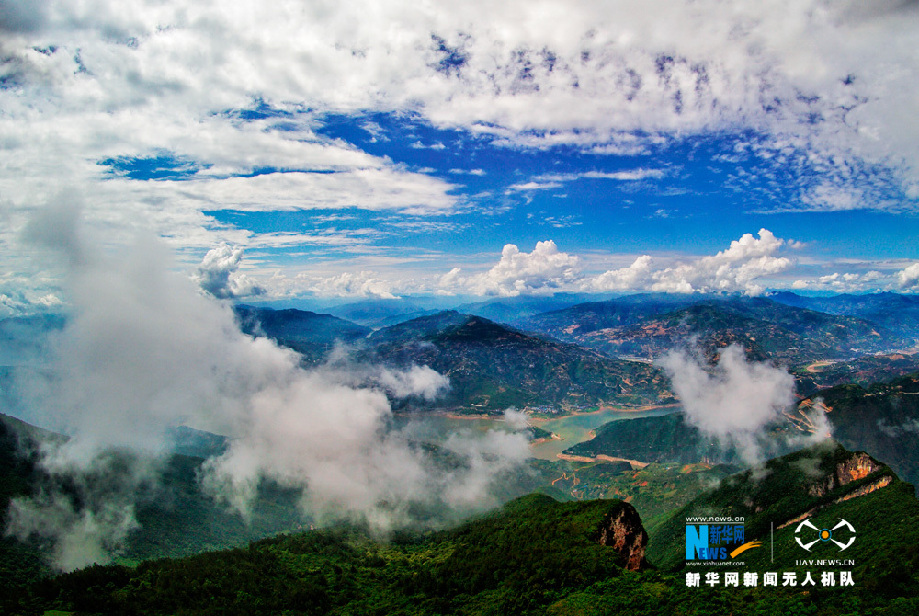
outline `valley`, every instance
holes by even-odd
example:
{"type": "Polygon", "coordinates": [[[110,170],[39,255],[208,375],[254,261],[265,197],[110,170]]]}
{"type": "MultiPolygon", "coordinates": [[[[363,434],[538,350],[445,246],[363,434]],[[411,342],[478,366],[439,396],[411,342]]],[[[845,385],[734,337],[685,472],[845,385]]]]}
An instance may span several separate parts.
{"type": "MultiPolygon", "coordinates": [[[[425,469],[416,494],[403,502],[380,500],[343,515],[311,501],[311,482],[344,482],[342,461],[301,482],[274,475],[257,475],[245,510],[207,485],[215,464],[232,454],[240,438],[179,426],[167,430],[168,448],[152,457],[127,450],[109,453],[105,469],[75,472],[49,468],[44,460],[71,438],[7,415],[1,418],[0,494],[4,502],[1,582],[14,591],[0,607],[11,614],[57,609],[65,613],[205,613],[217,597],[239,613],[274,613],[283,605],[293,613],[479,613],[490,610],[520,613],[591,613],[629,599],[636,614],[693,602],[692,614],[713,613],[689,593],[702,593],[715,604],[791,609],[801,600],[794,592],[687,588],[683,554],[685,518],[710,514],[743,515],[747,537],[766,541],[767,522],[774,522],[780,566],[755,549],[745,553],[747,571],[804,571],[794,548],[793,520],[846,517],[860,533],[853,560],[857,589],[847,594],[809,593],[807,601],[825,614],[843,613],[852,600],[886,610],[888,596],[871,589],[890,588],[905,602],[919,595],[919,563],[911,547],[899,564],[880,567],[862,546],[872,542],[895,551],[886,533],[899,533],[910,546],[919,514],[913,486],[919,483],[919,358],[907,351],[916,345],[910,319],[896,326],[879,316],[878,302],[901,300],[884,297],[854,304],[853,313],[815,312],[816,305],[784,295],[777,299],[644,295],[577,304],[534,315],[538,302],[505,307],[489,301],[486,313],[512,322],[453,311],[388,311],[380,319],[354,305],[346,309],[377,329],[328,314],[247,306],[234,308],[242,332],[295,352],[300,371],[338,379],[388,405],[373,428],[380,438],[399,443],[389,454],[416,459],[425,469]],[[103,545],[101,564],[60,575],[56,533],[22,524],[22,511],[54,504],[74,520],[110,515],[95,486],[112,484],[128,516],[123,536],[103,545]],[[712,423],[705,410],[743,408],[751,386],[790,390],[791,400],[750,426],[729,429],[712,423]],[[870,470],[853,481],[827,480],[849,460],[870,470]],[[598,552],[598,537],[624,535],[632,548],[598,552]],[[463,485],[483,499],[455,507],[463,485]],[[609,520],[622,518],[629,529],[602,530],[609,520]],[[873,516],[877,508],[898,512],[896,519],[873,516]],[[679,362],[667,354],[682,347],[679,362]],[[511,555],[500,563],[489,554],[511,555]]],[[[23,415],[30,378],[53,378],[53,363],[40,359],[68,322],[64,317],[35,321],[0,321],[7,361],[0,375],[0,397],[9,413],[23,415]]],[[[338,433],[342,448],[362,428],[359,422],[338,433]]]]}

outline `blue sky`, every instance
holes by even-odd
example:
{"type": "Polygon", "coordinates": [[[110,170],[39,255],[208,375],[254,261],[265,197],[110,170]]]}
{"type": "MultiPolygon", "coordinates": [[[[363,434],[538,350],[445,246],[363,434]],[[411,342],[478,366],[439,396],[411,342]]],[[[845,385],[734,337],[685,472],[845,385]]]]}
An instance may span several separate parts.
{"type": "Polygon", "coordinates": [[[139,234],[159,237],[175,254],[174,268],[200,280],[223,280],[227,297],[267,301],[436,295],[441,297],[547,295],[558,292],[725,291],[755,294],[779,288],[816,292],[915,291],[919,282],[919,122],[915,118],[919,64],[913,45],[919,11],[912,2],[768,2],[727,12],[719,2],[540,2],[409,7],[397,2],[303,3],[266,12],[255,3],[97,2],[92,7],[54,1],[3,0],[0,100],[0,198],[5,230],[0,233],[0,311],[6,315],[60,308],[68,303],[63,268],[30,244],[23,231],[43,208],[77,207],[87,236],[113,254],[130,249],[139,234]]]}

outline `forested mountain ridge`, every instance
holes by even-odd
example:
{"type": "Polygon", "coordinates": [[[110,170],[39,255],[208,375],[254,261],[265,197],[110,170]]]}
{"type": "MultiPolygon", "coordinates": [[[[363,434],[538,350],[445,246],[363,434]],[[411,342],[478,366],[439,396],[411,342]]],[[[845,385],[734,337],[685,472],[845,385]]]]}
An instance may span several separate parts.
{"type": "MultiPolygon", "coordinates": [[[[422,534],[398,533],[388,542],[374,541],[358,528],[348,526],[268,538],[235,550],[147,562],[133,568],[121,566],[91,567],[25,588],[4,599],[0,607],[10,614],[57,610],[102,614],[329,614],[385,613],[398,615],[511,613],[516,614],[596,615],[614,613],[712,615],[729,613],[786,614],[792,613],[851,614],[853,609],[866,614],[910,613],[919,606],[919,503],[888,467],[861,453],[826,444],[766,463],[762,468],[730,476],[673,514],[648,540],[635,509],[618,499],[562,503],[541,495],[527,496],[452,530],[422,534]],[[770,552],[769,520],[792,520],[804,512],[820,527],[843,516],[857,532],[843,569],[854,581],[854,586],[806,589],[796,586],[689,587],[684,571],[670,572],[685,565],[684,518],[699,514],[746,515],[744,540],[761,542],[744,553],[744,563],[716,571],[753,570],[761,581],[765,571],[790,572],[800,578],[812,571],[794,537],[794,523],[777,529],[770,552]],[[645,568],[645,555],[656,568],[645,568]]],[[[839,531],[842,542],[852,538],[839,531]]]]}
{"type": "Polygon", "coordinates": [[[419,318],[374,332],[368,339],[366,352],[357,356],[368,362],[394,366],[427,365],[450,379],[450,388],[436,403],[443,406],[462,406],[494,410],[530,404],[555,405],[575,409],[604,404],[628,404],[639,405],[672,402],[672,396],[661,371],[645,363],[612,359],[592,350],[524,333],[481,317],[449,311],[419,318]]]}
{"type": "Polygon", "coordinates": [[[599,350],[613,357],[636,357],[653,358],[693,341],[709,356],[717,355],[718,350],[732,344],[740,344],[751,359],[769,359],[789,367],[822,359],[851,357],[907,345],[909,342],[885,328],[855,317],[829,314],[783,304],[764,298],[729,297],[713,299],[683,298],[652,298],[623,298],[607,302],[584,304],[558,311],[534,316],[521,322],[522,327],[599,350]]]}

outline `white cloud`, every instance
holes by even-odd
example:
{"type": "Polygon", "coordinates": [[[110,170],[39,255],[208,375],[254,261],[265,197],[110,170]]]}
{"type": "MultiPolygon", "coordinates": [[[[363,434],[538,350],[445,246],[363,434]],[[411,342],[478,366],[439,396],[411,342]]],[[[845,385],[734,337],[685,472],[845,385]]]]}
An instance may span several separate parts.
{"type": "Polygon", "coordinates": [[[691,291],[726,291],[730,292],[741,291],[750,295],[758,295],[765,291],[765,287],[756,282],[761,278],[783,272],[792,266],[791,258],[774,256],[784,242],[766,229],[760,229],[758,240],[751,234],[745,234],[738,240],[733,241],[729,248],[713,256],[701,258],[693,262],[681,264],[655,273],[655,280],[651,290],[680,292],[691,291]]]}
{"type": "Polygon", "coordinates": [[[900,288],[911,290],[919,286],[919,263],[914,263],[901,270],[898,274],[898,280],[900,288]]]}
{"type": "Polygon", "coordinates": [[[612,292],[625,291],[655,291],[679,293],[704,292],[741,292],[756,296],[766,290],[764,279],[788,270],[794,264],[790,258],[777,255],[786,243],[767,230],[761,228],[758,238],[749,233],[732,242],[728,248],[714,255],[689,259],[655,258],[649,255],[640,255],[629,265],[591,276],[582,274],[582,258],[560,251],[553,241],[539,242],[532,253],[521,253],[516,245],[507,244],[498,263],[486,272],[464,277],[462,268],[454,268],[439,279],[439,287],[446,292],[470,291],[475,294],[510,296],[524,294],[554,293],[560,291],[612,292]]]}
{"type": "Polygon", "coordinates": [[[380,370],[379,382],[397,397],[404,398],[413,395],[419,395],[432,402],[441,392],[449,387],[449,379],[429,367],[416,365],[405,371],[395,371],[384,369],[380,370]]]}
{"type": "Polygon", "coordinates": [[[555,181],[545,181],[541,182],[537,181],[530,181],[528,182],[519,184],[515,184],[508,187],[507,192],[520,191],[545,190],[560,188],[562,184],[555,181]]]}
{"type": "Polygon", "coordinates": [[[709,371],[698,358],[683,352],[673,351],[659,362],[670,378],[675,392],[683,405],[688,422],[701,430],[704,434],[721,438],[723,445],[735,444],[746,461],[752,463],[760,459],[761,449],[758,441],[767,425],[779,417],[782,411],[794,402],[795,380],[786,370],[777,368],[767,363],[746,362],[742,347],[733,345],[721,351],[719,360],[713,371],[709,371]]]}
{"type": "Polygon", "coordinates": [[[839,293],[863,291],[880,286],[890,287],[890,278],[876,270],[871,270],[861,273],[848,272],[844,273],[835,272],[818,277],[814,279],[797,279],[792,284],[792,288],[798,290],[808,290],[831,291],[839,293]]]}
{"type": "Polygon", "coordinates": [[[539,175],[524,183],[513,184],[507,188],[506,193],[554,189],[563,187],[564,183],[584,179],[604,179],[620,181],[636,181],[646,179],[656,179],[664,176],[664,171],[657,169],[648,169],[640,168],[615,172],[609,172],[589,171],[580,173],[552,174],[539,175]]]}
{"type": "Polygon", "coordinates": [[[339,274],[326,277],[303,273],[297,276],[296,286],[300,292],[307,291],[321,297],[370,297],[384,299],[393,299],[397,297],[393,291],[393,283],[377,277],[372,271],[356,271],[354,272],[343,272],[339,274]]]}
{"type": "Polygon", "coordinates": [[[205,210],[221,210],[268,211],[306,209],[335,209],[353,207],[370,210],[394,209],[410,213],[424,213],[434,210],[449,210],[455,203],[455,199],[444,194],[452,186],[439,179],[390,167],[378,167],[330,173],[311,173],[291,172],[266,174],[253,177],[208,178],[199,180],[158,182],[148,189],[154,196],[162,190],[162,199],[177,204],[205,210]]]}
{"type": "Polygon", "coordinates": [[[589,281],[589,285],[591,289],[602,292],[630,290],[636,290],[649,287],[652,282],[652,271],[653,258],[647,254],[639,257],[628,267],[608,271],[589,281]]]}
{"type": "Polygon", "coordinates": [[[482,169],[476,168],[469,170],[462,169],[458,168],[451,168],[448,172],[452,174],[460,175],[464,175],[466,174],[481,177],[485,176],[486,172],[482,169]]]}
{"type": "Polygon", "coordinates": [[[607,179],[621,181],[636,181],[650,178],[655,179],[662,178],[666,173],[660,169],[653,169],[639,168],[637,169],[626,170],[615,172],[611,172],[589,171],[580,173],[560,174],[549,174],[538,176],[533,180],[545,182],[565,182],[574,181],[580,179],[607,179]]]}
{"type": "Polygon", "coordinates": [[[440,286],[449,293],[463,289],[479,295],[515,296],[523,294],[551,294],[559,290],[563,290],[576,281],[579,274],[580,264],[578,257],[561,252],[552,240],[538,242],[531,253],[521,252],[517,246],[512,244],[505,245],[499,262],[487,271],[465,278],[460,275],[461,270],[456,267],[440,279],[440,286]]]}
{"type": "Polygon", "coordinates": [[[888,1],[880,11],[864,11],[853,3],[826,4],[818,0],[747,5],[726,12],[717,0],[675,4],[656,0],[637,6],[629,2],[510,2],[497,6],[447,5],[408,8],[398,2],[355,2],[330,8],[310,5],[262,10],[254,3],[150,3],[130,0],[79,5],[49,0],[26,21],[11,18],[3,51],[8,86],[3,94],[5,140],[17,152],[50,151],[54,134],[61,160],[98,160],[106,152],[136,156],[164,146],[221,169],[220,156],[248,158],[253,165],[303,168],[292,153],[312,141],[257,134],[223,110],[247,106],[254,98],[294,112],[305,109],[412,111],[438,124],[491,133],[520,144],[574,143],[600,151],[636,151],[667,134],[750,129],[775,134],[778,142],[803,144],[838,172],[856,158],[898,166],[906,189],[915,189],[919,148],[912,116],[917,64],[911,52],[918,12],[911,6],[888,1]],[[246,132],[244,147],[230,147],[217,125],[246,132]],[[224,154],[200,156],[207,148],[224,154]],[[30,133],[14,129],[27,123],[30,133]]]}
{"type": "Polygon", "coordinates": [[[203,290],[220,299],[231,299],[264,294],[264,288],[247,276],[238,272],[244,251],[241,247],[232,247],[226,244],[222,244],[207,253],[193,276],[203,290]]]}
{"type": "Polygon", "coordinates": [[[37,311],[53,311],[63,309],[63,302],[59,296],[51,292],[38,294],[29,289],[22,289],[17,284],[17,288],[6,291],[0,291],[0,318],[18,315],[37,311]]]}
{"type": "Polygon", "coordinates": [[[443,150],[447,148],[443,143],[437,142],[430,144],[426,144],[419,142],[412,142],[409,147],[413,149],[422,149],[443,150]]]}
{"type": "MultiPolygon", "coordinates": [[[[113,253],[101,252],[76,229],[72,210],[59,208],[32,223],[33,236],[67,270],[66,285],[74,309],[58,339],[45,371],[19,386],[31,422],[71,435],[67,442],[44,444],[40,462],[52,471],[73,477],[71,489],[77,497],[54,492],[13,500],[8,532],[21,538],[36,534],[53,542],[57,567],[67,570],[108,559],[137,522],[133,514],[139,488],[157,480],[160,456],[168,447],[167,431],[182,424],[233,436],[226,454],[208,461],[200,477],[207,491],[247,514],[260,480],[271,480],[301,492],[304,514],[320,522],[332,518],[364,519],[372,528],[384,530],[412,521],[412,505],[455,507],[458,515],[496,504],[490,489],[497,473],[517,467],[529,453],[525,436],[491,432],[482,437],[454,435],[444,447],[460,456],[461,464],[444,470],[404,434],[388,425],[391,409],[386,395],[434,397],[447,386],[447,379],[425,366],[415,366],[405,372],[382,368],[329,364],[314,372],[301,369],[297,353],[277,346],[269,339],[248,337],[239,330],[229,305],[197,290],[193,282],[170,266],[169,252],[161,243],[141,236],[135,245],[113,253]],[[106,476],[102,486],[93,477],[106,476]]],[[[235,262],[233,250],[219,250],[213,260],[235,262]]]]}
{"type": "MultiPolygon", "coordinates": [[[[426,214],[454,211],[460,204],[451,183],[403,168],[392,161],[318,134],[317,124],[326,112],[370,116],[377,112],[409,115],[441,127],[487,135],[516,148],[565,144],[595,154],[633,154],[695,134],[759,134],[758,156],[780,158],[796,151],[826,180],[799,196],[804,206],[816,209],[914,209],[919,189],[919,124],[914,120],[919,61],[913,52],[919,12],[912,3],[805,0],[746,3],[727,11],[719,0],[689,2],[597,0],[435,4],[409,7],[402,2],[361,0],[337,4],[297,3],[265,9],[256,2],[107,0],[79,3],[55,0],[27,3],[11,0],[4,4],[0,50],[0,188],[6,209],[32,209],[64,189],[92,196],[84,211],[112,243],[127,243],[136,227],[148,228],[181,248],[208,248],[223,242],[250,248],[259,242],[251,233],[215,223],[205,212],[230,208],[250,211],[353,208],[426,214]],[[125,160],[162,155],[175,156],[188,178],[141,182],[97,164],[107,159],[125,160]],[[904,191],[908,199],[879,200],[865,184],[878,167],[892,169],[891,185],[904,191]]],[[[579,175],[625,181],[658,178],[663,171],[651,168],[579,175]]],[[[533,179],[511,189],[525,191],[552,188],[563,182],[533,179]]],[[[368,133],[384,138],[380,125],[361,119],[368,133]]],[[[14,268],[16,256],[5,252],[0,269],[14,268]]],[[[691,276],[672,280],[675,287],[696,286],[691,276]]],[[[21,216],[4,220],[14,232],[21,229],[21,216]]],[[[439,148],[441,143],[418,135],[412,137],[439,148]]]]}
{"type": "Polygon", "coordinates": [[[785,242],[766,229],[760,229],[758,240],[751,234],[745,234],[738,240],[733,241],[729,247],[713,256],[707,256],[681,262],[670,266],[654,268],[652,258],[646,255],[639,258],[627,268],[610,270],[591,280],[585,281],[585,288],[600,291],[629,290],[645,290],[680,293],[697,292],[743,292],[750,295],[758,295],[765,291],[760,279],[786,271],[794,264],[790,258],[775,255],[785,242]]]}

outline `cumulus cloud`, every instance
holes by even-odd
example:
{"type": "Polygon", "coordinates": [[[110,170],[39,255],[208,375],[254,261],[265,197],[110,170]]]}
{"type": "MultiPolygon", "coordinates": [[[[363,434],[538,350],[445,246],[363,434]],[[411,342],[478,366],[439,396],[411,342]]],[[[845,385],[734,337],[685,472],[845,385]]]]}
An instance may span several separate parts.
{"type": "Polygon", "coordinates": [[[552,240],[539,242],[531,253],[522,253],[516,245],[509,244],[504,247],[500,261],[486,272],[465,276],[461,268],[454,268],[440,278],[439,287],[446,292],[468,291],[480,295],[514,296],[524,294],[551,294],[556,292],[577,290],[593,292],[652,291],[679,293],[706,292],[740,292],[757,296],[766,290],[761,279],[787,271],[794,264],[791,259],[777,254],[786,242],[765,229],[761,229],[758,238],[749,233],[732,242],[728,248],[714,255],[679,261],[656,259],[649,255],[638,256],[630,265],[591,276],[582,274],[582,260],[577,256],[561,251],[552,240]]]}
{"type": "Polygon", "coordinates": [[[28,281],[16,281],[11,284],[4,281],[0,282],[0,318],[38,312],[53,312],[63,308],[63,302],[57,293],[43,290],[37,291],[27,288],[28,281]]]}
{"type": "Polygon", "coordinates": [[[653,258],[647,255],[641,255],[630,266],[608,271],[589,281],[588,286],[593,290],[604,292],[609,291],[635,290],[649,287],[653,282],[653,258]]]}
{"type": "Polygon", "coordinates": [[[919,263],[914,263],[901,270],[898,274],[898,282],[901,289],[914,290],[919,284],[919,263]]]}
{"type": "Polygon", "coordinates": [[[836,272],[812,279],[797,279],[792,284],[792,288],[798,290],[815,290],[840,292],[850,292],[863,291],[885,280],[885,276],[881,272],[874,270],[861,273],[855,273],[851,272],[843,273],[836,272]]]}
{"type": "MultiPolygon", "coordinates": [[[[271,480],[301,491],[304,514],[318,520],[340,517],[359,518],[382,530],[411,522],[410,506],[457,507],[452,516],[494,503],[489,491],[496,473],[520,464],[529,452],[523,435],[487,434],[480,442],[458,437],[444,446],[458,455],[456,465],[446,467],[392,425],[389,396],[419,396],[431,399],[447,386],[446,379],[426,366],[416,366],[406,371],[332,364],[311,372],[301,369],[298,355],[264,338],[245,336],[238,328],[229,305],[197,290],[196,285],[169,265],[170,253],[161,243],[140,236],[131,248],[107,254],[91,250],[92,242],[64,245],[68,293],[73,311],[57,343],[45,380],[22,384],[30,415],[23,419],[69,434],[69,441],[43,445],[43,463],[48,473],[74,476],[75,499],[55,492],[14,501],[9,532],[20,537],[36,534],[53,539],[59,568],[68,569],[108,558],[134,526],[133,501],[144,482],[155,481],[171,427],[189,425],[234,437],[226,453],[207,462],[202,481],[206,490],[246,515],[260,481],[271,480]],[[113,458],[119,460],[120,473],[111,472],[113,458]],[[83,260],[69,258],[77,245],[83,260]]],[[[68,209],[35,220],[35,237],[43,237],[77,222],[68,209]]]]}
{"type": "Polygon", "coordinates": [[[240,247],[232,247],[226,244],[222,244],[206,254],[194,275],[195,279],[204,291],[209,293],[217,298],[226,299],[238,298],[263,294],[265,289],[252,279],[237,271],[243,258],[244,250],[240,247]]]}
{"type": "Polygon", "coordinates": [[[321,297],[357,297],[387,299],[394,299],[398,297],[394,292],[393,283],[383,279],[369,271],[356,271],[354,272],[344,272],[330,276],[321,276],[310,274],[302,274],[297,277],[298,287],[321,297]]]}
{"type": "Polygon", "coordinates": [[[459,268],[455,268],[441,278],[439,285],[449,291],[455,291],[457,285],[478,295],[497,295],[506,297],[524,294],[551,294],[566,287],[578,278],[580,267],[580,260],[576,256],[560,251],[552,240],[537,242],[533,251],[529,253],[521,252],[517,246],[512,244],[505,245],[499,262],[486,272],[463,278],[459,268]]]}
{"type": "Polygon", "coordinates": [[[766,229],[761,229],[758,238],[746,233],[738,240],[733,241],[729,247],[713,256],[707,256],[665,267],[653,268],[653,258],[646,255],[639,257],[629,267],[608,271],[585,283],[585,288],[599,291],[644,290],[679,293],[702,292],[743,292],[749,295],[760,295],[766,288],[758,282],[761,278],[784,272],[792,266],[792,260],[776,254],[785,242],[766,229]]]}
{"type": "Polygon", "coordinates": [[[791,268],[792,262],[789,258],[774,256],[784,242],[766,229],[760,229],[758,240],[751,234],[745,234],[738,240],[733,241],[729,248],[713,256],[700,258],[696,261],[665,269],[655,274],[655,282],[651,289],[657,291],[742,291],[750,295],[759,295],[766,289],[756,281],[765,276],[777,274],[791,268]]]}
{"type": "Polygon", "coordinates": [[[717,437],[725,447],[734,445],[747,462],[754,463],[762,457],[762,445],[759,440],[765,428],[779,417],[783,411],[794,402],[795,383],[793,377],[785,370],[777,368],[767,363],[747,362],[741,347],[733,345],[722,350],[718,363],[712,370],[707,369],[700,358],[683,351],[673,351],[663,357],[659,362],[670,378],[675,392],[682,403],[688,422],[706,435],[717,437]]]}

